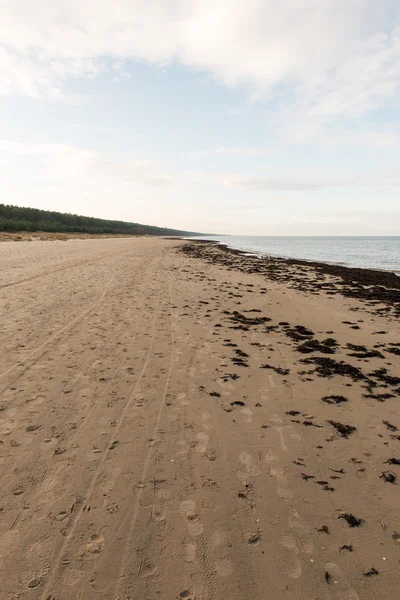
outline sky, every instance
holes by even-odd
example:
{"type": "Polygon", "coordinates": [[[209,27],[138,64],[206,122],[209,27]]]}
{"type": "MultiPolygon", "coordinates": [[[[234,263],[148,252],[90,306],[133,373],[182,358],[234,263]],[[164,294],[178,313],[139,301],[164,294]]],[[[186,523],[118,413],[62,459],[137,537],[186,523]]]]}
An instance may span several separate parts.
{"type": "Polygon", "coordinates": [[[254,235],[400,235],[400,0],[133,0],[39,0],[0,0],[0,202],[210,233],[254,235]]]}

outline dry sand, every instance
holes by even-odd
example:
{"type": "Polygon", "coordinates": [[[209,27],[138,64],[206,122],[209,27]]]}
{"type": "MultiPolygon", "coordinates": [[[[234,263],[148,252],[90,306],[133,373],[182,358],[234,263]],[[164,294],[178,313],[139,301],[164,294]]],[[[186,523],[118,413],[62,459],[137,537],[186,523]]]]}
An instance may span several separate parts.
{"type": "MultiPolygon", "coordinates": [[[[5,244],[0,245],[0,597],[5,599],[60,600],[268,600],[360,600],[400,598],[400,553],[399,480],[385,481],[400,475],[400,467],[386,461],[400,458],[400,386],[399,327],[392,310],[337,293],[315,292],[295,280],[300,267],[288,266],[288,281],[245,272],[247,263],[234,255],[230,263],[219,249],[198,246],[198,253],[181,253],[182,242],[148,238],[5,244]],[[329,421],[357,428],[338,431],[329,421]],[[304,341],[311,354],[297,351],[304,341]],[[346,345],[366,346],[367,357],[364,351],[346,345]],[[318,356],[335,362],[314,362],[318,356]]],[[[303,279],[312,278],[312,267],[303,269],[303,279]]]]}

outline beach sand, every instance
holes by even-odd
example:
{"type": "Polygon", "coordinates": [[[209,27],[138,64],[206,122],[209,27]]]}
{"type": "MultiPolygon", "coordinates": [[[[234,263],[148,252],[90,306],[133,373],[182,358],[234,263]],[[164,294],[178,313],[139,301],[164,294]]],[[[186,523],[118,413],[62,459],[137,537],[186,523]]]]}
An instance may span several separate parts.
{"type": "Polygon", "coordinates": [[[262,600],[373,600],[400,597],[400,340],[398,290],[388,291],[377,276],[368,279],[301,263],[260,261],[210,245],[151,238],[111,239],[0,244],[0,598],[43,600],[262,600]]]}

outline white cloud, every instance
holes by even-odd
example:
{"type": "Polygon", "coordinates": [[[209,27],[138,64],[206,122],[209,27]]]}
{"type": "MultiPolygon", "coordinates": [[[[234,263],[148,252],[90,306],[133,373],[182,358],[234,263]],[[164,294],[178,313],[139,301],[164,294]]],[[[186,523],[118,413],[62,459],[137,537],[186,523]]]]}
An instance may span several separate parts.
{"type": "Polygon", "coordinates": [[[400,130],[398,122],[383,126],[378,130],[370,125],[363,124],[362,128],[330,127],[325,123],[314,119],[307,118],[300,115],[292,116],[292,120],[286,115],[281,115],[280,133],[284,140],[292,144],[322,144],[326,147],[333,146],[342,146],[358,148],[385,148],[394,146],[399,144],[400,140],[400,130]]]}
{"type": "Polygon", "coordinates": [[[197,151],[190,153],[189,156],[195,158],[199,157],[212,156],[236,155],[239,156],[252,156],[266,154],[271,154],[273,151],[267,148],[249,147],[226,147],[222,146],[211,150],[197,151]]]}
{"type": "Polygon", "coordinates": [[[400,170],[392,171],[381,171],[374,173],[362,173],[348,177],[324,177],[324,179],[313,178],[279,177],[250,177],[234,175],[229,175],[221,178],[220,181],[223,186],[232,189],[255,191],[282,191],[295,192],[321,190],[331,188],[348,188],[368,186],[392,188],[400,186],[400,170]]]}
{"type": "MultiPolygon", "coordinates": [[[[9,158],[13,156],[25,159],[21,166],[21,173],[27,170],[27,161],[33,158],[39,161],[33,177],[37,182],[51,182],[73,178],[86,183],[94,182],[97,187],[103,183],[114,182],[116,186],[122,183],[144,185],[160,187],[170,187],[175,184],[173,176],[165,171],[165,167],[157,161],[145,159],[126,160],[116,157],[103,154],[94,150],[82,149],[62,144],[28,144],[0,139],[0,155],[9,158]]],[[[6,173],[2,176],[6,177],[6,173]]]]}
{"type": "Polygon", "coordinates": [[[94,0],[41,0],[38,4],[27,0],[3,0],[0,5],[0,94],[44,95],[62,96],[65,82],[70,78],[95,76],[106,69],[114,69],[124,73],[124,60],[143,60],[153,64],[164,65],[177,61],[190,68],[204,70],[229,85],[247,84],[256,96],[276,86],[295,85],[294,105],[303,113],[308,112],[316,117],[331,117],[336,115],[359,116],[384,103],[397,94],[400,71],[400,29],[385,21],[388,14],[399,16],[398,0],[381,0],[378,4],[367,0],[216,0],[118,0],[111,3],[94,0]]]}

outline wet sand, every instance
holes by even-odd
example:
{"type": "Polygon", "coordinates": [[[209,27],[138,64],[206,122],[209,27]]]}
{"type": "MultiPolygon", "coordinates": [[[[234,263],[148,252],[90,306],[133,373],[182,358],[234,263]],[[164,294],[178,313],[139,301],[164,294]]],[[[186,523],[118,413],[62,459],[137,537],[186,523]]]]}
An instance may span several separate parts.
{"type": "Polygon", "coordinates": [[[379,280],[288,261],[261,261],[206,244],[149,238],[22,242],[0,245],[0,576],[3,598],[43,600],[265,599],[344,600],[396,599],[399,594],[400,526],[399,509],[400,469],[400,328],[397,290],[379,280]]]}

